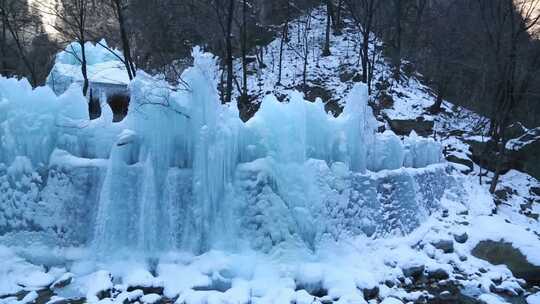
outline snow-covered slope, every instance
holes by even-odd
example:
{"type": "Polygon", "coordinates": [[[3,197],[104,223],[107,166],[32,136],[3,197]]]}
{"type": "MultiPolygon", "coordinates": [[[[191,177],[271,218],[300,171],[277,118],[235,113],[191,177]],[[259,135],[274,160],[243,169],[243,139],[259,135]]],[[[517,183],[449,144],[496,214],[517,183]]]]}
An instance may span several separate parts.
{"type": "MultiPolygon", "coordinates": [[[[279,74],[281,37],[277,38],[263,49],[264,59],[262,63],[258,60],[249,65],[248,90],[255,103],[262,101],[262,97],[267,94],[272,93],[277,96],[286,96],[288,91],[296,89],[304,91],[307,99],[313,101],[318,97],[327,103],[326,109],[336,114],[340,112],[348,93],[360,79],[361,70],[360,63],[360,57],[361,37],[359,32],[350,20],[344,19],[344,29],[340,35],[331,34],[330,39],[330,56],[322,56],[326,26],[326,12],[324,8],[316,8],[311,13],[311,17],[303,16],[291,21],[289,25],[288,38],[284,43],[281,67],[281,80],[278,84],[279,74]],[[302,88],[303,84],[303,77],[306,40],[308,46],[306,72],[306,89],[302,88]],[[308,30],[306,34],[306,22],[308,30]]],[[[391,106],[383,110],[385,117],[393,119],[415,119],[420,116],[431,122],[435,118],[426,113],[426,109],[433,104],[435,100],[431,90],[420,82],[421,75],[414,73],[407,75],[404,71],[401,82],[393,81],[392,76],[392,68],[383,56],[382,51],[383,46],[381,40],[377,40],[370,47],[370,58],[374,58],[374,67],[372,79],[373,95],[376,99],[383,93],[391,97],[393,101],[391,106]]],[[[243,70],[239,59],[236,63],[236,74],[241,75],[243,70]]]]}

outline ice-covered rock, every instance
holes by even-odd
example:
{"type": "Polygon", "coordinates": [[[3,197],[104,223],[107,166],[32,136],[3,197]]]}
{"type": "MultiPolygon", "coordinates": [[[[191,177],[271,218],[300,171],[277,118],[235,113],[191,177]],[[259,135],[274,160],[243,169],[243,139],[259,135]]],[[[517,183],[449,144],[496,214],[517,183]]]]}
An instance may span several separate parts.
{"type": "Polygon", "coordinates": [[[127,291],[142,290],[144,294],[163,294],[163,281],[159,279],[154,277],[151,273],[144,269],[138,268],[128,270],[127,274],[123,278],[123,284],[127,286],[127,291]]]}
{"type": "MultiPolygon", "coordinates": [[[[85,42],[85,50],[87,65],[87,73],[90,84],[90,88],[94,90],[93,95],[99,98],[103,92],[111,94],[117,91],[124,91],[129,83],[129,78],[124,63],[118,58],[123,58],[123,54],[119,51],[109,47],[104,39],[97,43],[85,42]]],[[[62,94],[74,83],[80,86],[83,80],[81,69],[82,51],[81,46],[78,42],[73,42],[66,46],[65,50],[56,55],[55,63],[47,79],[47,85],[52,88],[56,94],[62,94]]]]}
{"type": "Polygon", "coordinates": [[[402,304],[403,302],[396,298],[392,297],[388,297],[384,299],[381,303],[382,304],[402,304]]]}
{"type": "Polygon", "coordinates": [[[18,284],[30,289],[39,289],[48,287],[54,282],[55,278],[51,274],[43,272],[44,271],[34,271],[23,278],[19,279],[17,283],[18,284]]]}
{"type": "Polygon", "coordinates": [[[74,277],[74,274],[68,272],[63,274],[52,283],[51,286],[52,289],[64,288],[65,287],[71,283],[74,277]]]}
{"type": "Polygon", "coordinates": [[[149,294],[142,296],[140,299],[141,302],[145,304],[152,304],[157,303],[160,299],[161,301],[162,296],[158,294],[149,294]]]}
{"type": "Polygon", "coordinates": [[[111,275],[108,271],[100,270],[89,275],[86,279],[86,284],[85,288],[86,292],[86,298],[88,302],[96,302],[102,299],[110,296],[112,291],[113,285],[111,275]]]}
{"type": "Polygon", "coordinates": [[[538,292],[536,293],[531,295],[526,298],[528,304],[539,304],[540,302],[540,292],[538,292]]]}

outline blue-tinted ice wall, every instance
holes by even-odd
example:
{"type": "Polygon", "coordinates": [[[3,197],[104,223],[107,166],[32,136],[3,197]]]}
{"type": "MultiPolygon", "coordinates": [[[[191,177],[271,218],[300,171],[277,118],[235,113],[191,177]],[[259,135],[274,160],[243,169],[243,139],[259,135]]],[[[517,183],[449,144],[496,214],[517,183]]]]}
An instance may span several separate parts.
{"type": "Polygon", "coordinates": [[[235,104],[221,105],[217,89],[218,70],[214,56],[194,49],[194,65],[182,75],[188,86],[179,88],[141,72],[130,85],[132,95],[128,117],[120,123],[112,123],[112,114],[105,104],[102,118],[89,121],[86,101],[75,84],[58,98],[48,87],[32,90],[26,81],[0,78],[0,177],[0,232],[6,240],[20,232],[46,236],[59,244],[75,244],[92,246],[103,252],[128,248],[148,252],[176,249],[203,251],[216,247],[249,245],[266,251],[285,241],[314,248],[325,238],[335,239],[362,234],[377,237],[407,233],[416,227],[436,208],[446,188],[452,188],[454,180],[443,165],[432,165],[440,162],[440,143],[413,135],[402,140],[391,132],[377,133],[375,119],[369,106],[366,87],[360,84],[354,87],[346,99],[343,114],[336,118],[326,113],[321,102],[309,103],[297,92],[290,92],[289,103],[281,103],[272,95],[266,95],[258,113],[247,124],[240,121],[235,104]]]}

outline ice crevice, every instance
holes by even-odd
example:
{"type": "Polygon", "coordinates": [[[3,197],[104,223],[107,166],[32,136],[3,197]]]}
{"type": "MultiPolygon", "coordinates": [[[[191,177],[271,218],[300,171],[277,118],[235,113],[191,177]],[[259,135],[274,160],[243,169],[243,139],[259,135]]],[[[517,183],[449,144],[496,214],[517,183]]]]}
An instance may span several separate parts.
{"type": "Polygon", "coordinates": [[[216,248],[225,249],[249,247],[264,251],[287,245],[316,249],[321,242],[363,235],[378,237],[407,234],[417,227],[437,208],[449,189],[454,192],[453,199],[460,199],[459,177],[450,166],[441,161],[441,146],[437,141],[412,134],[402,139],[389,131],[379,134],[364,85],[358,83],[347,96],[343,113],[338,118],[327,114],[321,101],[307,102],[299,92],[290,91],[288,103],[279,102],[275,96],[267,95],[255,116],[245,124],[239,120],[236,104],[222,105],[217,91],[218,71],[215,57],[196,48],[193,52],[194,64],[181,75],[188,87],[171,89],[169,84],[141,71],[129,86],[131,99],[128,117],[114,124],[110,110],[105,104],[103,116],[89,121],[86,100],[75,83],[58,96],[48,87],[32,89],[26,80],[0,78],[0,236],[5,243],[14,242],[21,233],[54,246],[89,246],[104,254],[116,251],[133,250],[150,255],[171,250],[185,250],[200,253],[216,248]]]}

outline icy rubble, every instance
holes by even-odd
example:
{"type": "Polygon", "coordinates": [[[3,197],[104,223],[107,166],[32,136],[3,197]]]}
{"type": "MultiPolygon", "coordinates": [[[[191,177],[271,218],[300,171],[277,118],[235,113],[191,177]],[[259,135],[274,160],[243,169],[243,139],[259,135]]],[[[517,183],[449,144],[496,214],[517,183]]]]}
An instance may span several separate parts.
{"type": "MultiPolygon", "coordinates": [[[[88,303],[121,303],[126,299],[142,301],[144,295],[148,301],[159,298],[153,291],[144,287],[160,287],[159,296],[179,304],[228,303],[344,303],[374,303],[366,298],[366,290],[378,289],[375,295],[379,302],[410,303],[431,296],[425,291],[406,289],[414,282],[409,269],[421,267],[419,275],[429,276],[433,271],[442,271],[449,279],[442,283],[459,282],[467,294],[476,298],[480,297],[501,303],[506,303],[504,299],[492,292],[495,283],[506,292],[523,293],[523,281],[514,278],[506,266],[490,264],[469,254],[478,239],[497,237],[492,231],[494,226],[506,225],[501,231],[503,238],[526,234],[521,247],[540,248],[540,241],[522,227],[504,222],[502,218],[461,213],[467,205],[454,206],[455,201],[443,200],[443,207],[462,207],[451,209],[444,217],[440,211],[408,236],[396,238],[371,238],[361,235],[346,242],[324,241],[317,251],[303,250],[277,245],[271,255],[249,250],[236,251],[212,250],[196,256],[187,252],[169,252],[155,259],[139,257],[132,252],[119,256],[111,256],[106,260],[95,260],[93,251],[79,252],[62,251],[44,253],[44,255],[60,255],[55,259],[63,259],[67,269],[53,267],[49,270],[31,264],[15,255],[11,250],[0,246],[0,271],[8,280],[0,282],[0,296],[22,290],[21,286],[13,284],[9,290],[9,282],[39,282],[39,285],[47,284],[69,272],[73,273],[74,280],[65,287],[55,291],[59,297],[79,298],[84,297],[88,303]],[[433,247],[434,241],[451,237],[456,227],[462,227],[470,236],[470,240],[463,244],[454,242],[454,251],[446,253],[433,247]],[[482,218],[487,219],[486,224],[474,225],[460,225],[455,222],[469,221],[473,223],[482,218]]],[[[477,200],[471,203],[489,206],[490,202],[479,196],[477,200]]],[[[26,290],[31,292],[26,296],[33,297],[32,290],[42,290],[33,283],[26,290]]],[[[525,294],[529,302],[533,303],[538,296],[525,294]]],[[[464,178],[465,192],[473,182],[464,178]]],[[[0,299],[0,303],[22,303],[7,299],[0,299]]],[[[534,256],[533,252],[526,254],[534,256]]]]}

